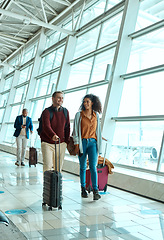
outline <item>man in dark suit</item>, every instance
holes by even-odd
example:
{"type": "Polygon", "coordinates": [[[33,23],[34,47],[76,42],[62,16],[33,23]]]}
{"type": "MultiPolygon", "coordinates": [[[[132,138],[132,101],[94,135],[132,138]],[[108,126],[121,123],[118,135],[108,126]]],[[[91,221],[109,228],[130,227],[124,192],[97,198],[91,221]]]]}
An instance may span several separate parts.
{"type": "Polygon", "coordinates": [[[14,133],[15,138],[16,136],[17,150],[17,160],[15,163],[15,165],[19,166],[21,163],[21,166],[25,166],[24,160],[25,158],[26,149],[27,145],[27,141],[29,138],[29,128],[31,133],[33,132],[33,127],[32,120],[31,118],[27,116],[28,112],[28,110],[23,108],[22,115],[17,116],[14,124],[14,128],[16,128],[15,132],[14,133]]]}

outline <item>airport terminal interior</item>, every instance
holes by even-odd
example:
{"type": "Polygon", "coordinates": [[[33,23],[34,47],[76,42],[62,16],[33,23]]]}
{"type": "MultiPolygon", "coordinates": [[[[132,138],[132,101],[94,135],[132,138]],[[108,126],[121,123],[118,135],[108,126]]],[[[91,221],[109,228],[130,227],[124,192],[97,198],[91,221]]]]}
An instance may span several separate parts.
{"type": "Polygon", "coordinates": [[[164,112],[163,108],[164,96],[164,59],[164,0],[158,0],[25,0],[0,0],[0,213],[7,217],[9,223],[8,227],[0,220],[0,239],[5,240],[27,239],[34,240],[69,239],[154,240],[164,240],[164,234],[164,112]],[[49,211],[48,206],[42,206],[43,200],[43,163],[40,137],[36,130],[39,124],[38,120],[43,110],[52,104],[52,94],[56,91],[62,91],[64,95],[63,106],[68,109],[71,123],[71,135],[75,115],[78,111],[83,97],[89,93],[97,95],[102,103],[102,112],[100,118],[102,135],[108,142],[103,141],[103,149],[102,158],[107,148],[105,157],[112,163],[114,167],[108,176],[108,185],[106,191],[100,191],[101,199],[93,202],[93,192],[89,193],[89,199],[81,198],[81,193],[79,173],[79,161],[77,156],[71,156],[66,149],[62,175],[62,210],[55,208],[49,211]],[[22,114],[24,108],[28,109],[28,115],[32,120],[34,128],[33,132],[30,136],[26,152],[25,166],[16,166],[16,139],[14,135],[14,123],[17,116],[22,114]],[[37,148],[38,162],[36,166],[29,166],[29,147],[37,148]]]}

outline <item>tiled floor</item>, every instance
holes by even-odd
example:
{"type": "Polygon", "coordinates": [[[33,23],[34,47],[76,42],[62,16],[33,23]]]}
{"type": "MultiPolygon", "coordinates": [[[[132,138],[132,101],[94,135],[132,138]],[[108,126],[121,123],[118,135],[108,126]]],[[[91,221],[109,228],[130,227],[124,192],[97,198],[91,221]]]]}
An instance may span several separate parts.
{"type": "MultiPolygon", "coordinates": [[[[43,240],[93,239],[103,239],[120,240],[124,239],[133,240],[164,240],[164,204],[138,196],[110,187],[108,187],[107,194],[102,194],[101,200],[97,201],[92,201],[92,193],[87,200],[80,197],[80,190],[79,177],[63,172],[63,210],[54,209],[48,212],[46,205],[42,209],[42,190],[43,186],[42,179],[42,165],[38,164],[37,167],[32,166],[30,169],[26,161],[26,167],[17,167],[14,165],[15,157],[7,153],[0,152],[0,208],[3,212],[13,210],[24,210],[28,212],[24,213],[15,212],[15,214],[7,214],[8,218],[25,234],[28,239],[37,240],[45,239],[43,240]]],[[[3,240],[1,235],[0,239],[3,240]]]]}

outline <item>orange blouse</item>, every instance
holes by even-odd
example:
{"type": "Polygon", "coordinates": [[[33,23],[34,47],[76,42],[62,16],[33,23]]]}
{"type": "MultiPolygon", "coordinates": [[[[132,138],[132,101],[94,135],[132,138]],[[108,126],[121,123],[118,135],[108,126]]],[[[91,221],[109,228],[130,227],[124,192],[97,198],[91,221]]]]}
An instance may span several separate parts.
{"type": "Polygon", "coordinates": [[[81,120],[81,136],[82,140],[84,138],[86,139],[93,138],[97,140],[96,132],[97,124],[97,119],[96,114],[93,110],[92,118],[90,119],[86,116],[84,111],[82,111],[81,114],[82,119],[81,120]]]}

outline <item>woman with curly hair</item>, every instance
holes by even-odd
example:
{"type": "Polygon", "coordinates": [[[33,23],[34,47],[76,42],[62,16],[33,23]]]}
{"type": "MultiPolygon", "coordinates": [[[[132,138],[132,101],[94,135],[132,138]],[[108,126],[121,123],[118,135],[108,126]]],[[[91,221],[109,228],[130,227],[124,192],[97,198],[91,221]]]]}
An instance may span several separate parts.
{"type": "Polygon", "coordinates": [[[90,172],[91,172],[91,178],[93,190],[93,200],[97,200],[101,198],[98,192],[97,175],[97,167],[96,169],[98,158],[98,153],[101,154],[101,150],[102,140],[100,123],[99,114],[97,114],[102,112],[102,108],[101,103],[98,97],[92,94],[87,94],[83,99],[80,107],[80,111],[76,113],[74,121],[73,134],[73,138],[75,146],[75,150],[78,155],[79,159],[80,167],[80,173],[81,191],[81,195],[83,198],[87,198],[88,194],[85,187],[86,181],[87,156],[88,156],[90,172]]]}

